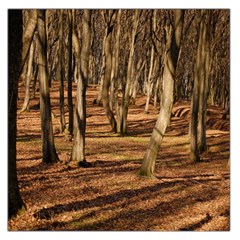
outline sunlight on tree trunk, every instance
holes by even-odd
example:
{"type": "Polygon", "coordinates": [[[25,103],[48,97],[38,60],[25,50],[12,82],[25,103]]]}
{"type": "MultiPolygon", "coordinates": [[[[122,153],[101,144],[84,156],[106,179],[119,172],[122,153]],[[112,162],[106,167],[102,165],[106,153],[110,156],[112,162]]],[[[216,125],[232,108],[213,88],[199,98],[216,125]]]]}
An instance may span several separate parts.
{"type": "Polygon", "coordinates": [[[161,109],[156,123],[151,136],[150,141],[140,168],[139,175],[148,177],[149,178],[154,178],[154,170],[158,152],[159,146],[161,143],[168,125],[170,121],[172,107],[173,103],[174,89],[174,81],[176,68],[177,64],[180,45],[182,34],[182,24],[179,26],[179,22],[183,21],[184,14],[183,10],[175,10],[175,24],[174,29],[170,26],[166,26],[166,42],[165,59],[164,61],[165,65],[163,75],[163,101],[161,109]]]}
{"type": "Polygon", "coordinates": [[[32,70],[34,54],[34,47],[35,49],[34,45],[35,45],[33,41],[32,42],[30,48],[29,55],[27,71],[25,83],[26,83],[25,87],[26,87],[24,103],[23,102],[23,106],[20,112],[24,112],[24,111],[28,110],[29,101],[30,97],[30,85],[32,74],[32,70]]]}
{"type": "Polygon", "coordinates": [[[208,31],[207,28],[209,24],[209,18],[207,10],[201,10],[199,22],[199,34],[195,66],[194,67],[194,85],[192,97],[191,108],[190,133],[190,143],[191,159],[194,163],[200,161],[199,153],[206,151],[206,106],[207,102],[206,91],[206,87],[208,86],[209,64],[209,53],[210,55],[208,31]]]}
{"type": "Polygon", "coordinates": [[[69,117],[69,123],[68,130],[71,135],[73,134],[73,109],[72,92],[72,78],[73,74],[72,65],[72,28],[73,27],[72,20],[72,11],[70,10],[68,10],[69,31],[68,36],[68,99],[69,117]]]}
{"type": "Polygon", "coordinates": [[[63,133],[66,127],[65,117],[64,106],[64,81],[65,75],[64,68],[65,62],[64,64],[64,59],[63,40],[64,42],[63,35],[63,11],[61,8],[59,15],[60,15],[59,20],[59,35],[58,54],[57,75],[57,79],[59,82],[59,96],[60,102],[59,106],[60,110],[60,132],[63,133]]]}
{"type": "Polygon", "coordinates": [[[51,109],[50,99],[49,86],[49,80],[47,74],[47,63],[46,58],[47,54],[46,49],[46,40],[45,17],[45,10],[37,10],[38,18],[38,34],[37,41],[38,45],[39,63],[39,74],[40,96],[40,106],[41,120],[42,138],[42,142],[43,162],[49,164],[55,163],[55,162],[59,161],[56,151],[54,143],[53,130],[52,126],[51,109]]]}
{"type": "Polygon", "coordinates": [[[133,20],[133,26],[131,34],[131,40],[129,56],[128,60],[127,75],[126,83],[123,96],[122,98],[121,113],[121,134],[127,134],[127,119],[129,103],[130,93],[130,89],[132,81],[132,75],[134,59],[135,43],[135,39],[137,31],[137,29],[139,21],[140,11],[142,10],[136,10],[134,11],[133,20]]]}
{"type": "Polygon", "coordinates": [[[74,120],[74,144],[72,150],[72,156],[71,160],[76,161],[78,165],[84,167],[88,166],[85,157],[85,143],[86,121],[86,87],[88,80],[89,61],[90,43],[90,32],[91,10],[84,10],[82,18],[83,23],[82,27],[82,31],[80,63],[80,69],[79,75],[80,79],[78,79],[77,86],[77,91],[75,111],[74,120]]]}
{"type": "Polygon", "coordinates": [[[103,16],[105,23],[105,35],[103,44],[104,52],[104,58],[105,62],[104,67],[105,65],[104,72],[102,90],[102,103],[113,132],[116,132],[116,122],[112,109],[110,108],[109,91],[110,83],[111,79],[112,61],[112,51],[111,53],[112,46],[113,30],[114,26],[114,22],[116,18],[116,14],[115,10],[106,10],[106,12],[103,12],[103,16]]]}

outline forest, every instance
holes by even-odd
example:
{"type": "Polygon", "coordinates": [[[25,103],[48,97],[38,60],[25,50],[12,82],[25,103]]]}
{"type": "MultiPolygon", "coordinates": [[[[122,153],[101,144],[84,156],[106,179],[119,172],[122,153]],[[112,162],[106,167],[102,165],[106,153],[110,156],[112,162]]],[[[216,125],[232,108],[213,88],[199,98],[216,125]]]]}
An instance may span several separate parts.
{"type": "Polygon", "coordinates": [[[230,231],[230,9],[20,9],[16,10],[10,9],[8,13],[8,231],[15,231],[189,231],[230,231]]]}

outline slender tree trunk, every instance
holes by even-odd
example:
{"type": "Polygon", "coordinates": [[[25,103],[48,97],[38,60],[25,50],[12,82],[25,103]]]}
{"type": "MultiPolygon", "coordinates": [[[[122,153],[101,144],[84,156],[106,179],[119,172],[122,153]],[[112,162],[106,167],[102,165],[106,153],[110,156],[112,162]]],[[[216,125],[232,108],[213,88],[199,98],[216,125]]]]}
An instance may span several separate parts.
{"type": "Polygon", "coordinates": [[[174,86],[175,72],[177,64],[180,45],[180,41],[182,36],[183,35],[178,33],[182,31],[182,26],[180,30],[176,26],[176,21],[183,21],[183,10],[175,10],[174,29],[166,26],[166,40],[165,61],[164,59],[165,65],[163,75],[163,101],[161,109],[156,123],[151,136],[150,141],[143,160],[142,163],[139,174],[150,178],[154,178],[154,171],[158,150],[159,146],[161,143],[168,125],[170,121],[172,107],[173,103],[174,93],[174,86]]]}
{"type": "Polygon", "coordinates": [[[21,197],[19,189],[17,177],[16,160],[16,134],[17,130],[16,121],[17,101],[18,87],[18,79],[20,75],[21,69],[21,62],[22,58],[21,54],[22,44],[22,10],[8,10],[8,38],[9,42],[8,55],[8,64],[9,68],[8,73],[8,133],[8,218],[21,213],[25,208],[25,206],[21,197]]]}
{"type": "Polygon", "coordinates": [[[38,76],[38,63],[36,62],[34,62],[34,68],[33,81],[32,92],[32,96],[30,97],[35,98],[36,86],[36,84],[38,76]]]}
{"type": "Polygon", "coordinates": [[[113,10],[107,10],[107,13],[105,17],[109,19],[105,19],[106,30],[104,42],[103,48],[104,46],[105,63],[104,76],[103,80],[102,93],[102,100],[105,111],[110,124],[113,132],[116,132],[116,121],[113,112],[110,107],[109,94],[109,90],[111,78],[112,60],[112,35],[114,25],[114,21],[116,17],[116,13],[111,11],[113,10]]]}
{"type": "Polygon", "coordinates": [[[133,20],[133,24],[131,37],[130,50],[129,55],[127,72],[127,76],[124,93],[122,100],[121,111],[121,119],[122,117],[121,124],[121,133],[123,134],[127,134],[127,119],[129,103],[129,98],[131,83],[132,79],[132,75],[134,59],[135,41],[139,19],[140,11],[142,10],[136,10],[134,11],[133,20]]]}
{"type": "MultiPolygon", "coordinates": [[[[152,43],[151,49],[150,66],[148,75],[147,84],[147,97],[145,107],[145,113],[148,113],[149,108],[149,104],[152,93],[153,87],[153,83],[154,85],[152,78],[153,74],[154,56],[154,46],[152,43]]],[[[152,36],[154,31],[155,33],[156,29],[156,8],[153,12],[152,21],[151,21],[152,26],[150,28],[152,29],[151,34],[152,36]]]]}
{"type": "Polygon", "coordinates": [[[60,25],[59,30],[59,39],[58,56],[57,77],[59,82],[60,106],[59,104],[60,110],[60,131],[63,133],[66,127],[65,117],[64,106],[64,60],[63,41],[63,11],[62,9],[60,10],[59,25],[60,25]]]}
{"type": "Polygon", "coordinates": [[[29,101],[30,97],[30,85],[32,74],[33,59],[34,53],[34,42],[32,41],[30,48],[29,56],[28,60],[28,64],[26,78],[25,84],[26,82],[25,89],[26,87],[25,93],[25,97],[24,101],[23,106],[20,112],[24,112],[24,111],[28,110],[29,101]]]}
{"type": "Polygon", "coordinates": [[[207,97],[207,91],[209,75],[210,53],[210,49],[208,32],[209,22],[209,14],[207,10],[201,10],[201,13],[199,27],[199,37],[197,51],[196,60],[194,68],[194,86],[192,100],[192,107],[190,127],[190,142],[191,156],[191,160],[195,162],[200,160],[199,154],[206,151],[206,119],[207,97]]]}
{"type": "Polygon", "coordinates": [[[154,54],[154,48],[152,45],[151,50],[150,65],[147,81],[147,97],[146,101],[145,108],[144,112],[147,113],[148,113],[149,108],[149,104],[152,93],[153,86],[152,75],[153,68],[154,54]]]}
{"type": "Polygon", "coordinates": [[[96,101],[96,102],[99,106],[102,99],[102,93],[103,85],[104,77],[104,73],[106,65],[105,52],[104,43],[105,45],[106,33],[103,40],[102,49],[102,61],[100,73],[101,73],[100,77],[101,76],[100,80],[99,87],[98,95],[96,101]]]}
{"type": "Polygon", "coordinates": [[[199,115],[198,126],[198,146],[200,153],[205,152],[207,149],[206,134],[206,121],[207,101],[208,93],[207,93],[209,86],[209,78],[211,62],[210,44],[209,29],[210,21],[209,10],[205,10],[207,11],[205,17],[206,22],[204,23],[203,38],[204,44],[203,46],[204,50],[203,50],[205,55],[204,58],[204,79],[201,80],[200,97],[199,115]]]}
{"type": "Polygon", "coordinates": [[[154,93],[154,108],[157,109],[157,103],[159,96],[159,80],[158,78],[155,84],[154,93]]]}
{"type": "Polygon", "coordinates": [[[30,50],[30,46],[33,40],[35,30],[37,26],[37,11],[35,10],[31,10],[29,16],[24,32],[23,36],[23,40],[22,57],[22,70],[24,66],[28,56],[30,50]]]}
{"type": "Polygon", "coordinates": [[[68,99],[69,117],[69,125],[68,129],[71,135],[73,134],[73,110],[72,93],[72,78],[73,74],[72,63],[72,15],[71,10],[68,10],[69,31],[68,38],[68,75],[68,99]]]}
{"type": "Polygon", "coordinates": [[[114,55],[113,62],[114,66],[112,70],[112,79],[114,87],[114,94],[113,94],[115,110],[116,114],[116,123],[117,127],[116,131],[120,133],[120,129],[119,128],[121,124],[120,123],[120,114],[118,101],[118,97],[119,79],[119,60],[120,42],[121,24],[121,17],[122,11],[123,10],[119,9],[117,14],[116,31],[114,43],[114,51],[115,57],[114,55]]]}
{"type": "Polygon", "coordinates": [[[130,94],[131,99],[131,103],[134,104],[135,104],[135,101],[138,89],[138,82],[140,77],[142,73],[142,71],[146,63],[146,60],[143,60],[142,58],[140,59],[139,60],[137,64],[136,73],[133,84],[132,83],[131,96],[130,94]]]}
{"type": "Polygon", "coordinates": [[[38,34],[37,41],[38,45],[39,63],[39,74],[40,96],[40,108],[41,118],[42,140],[43,162],[49,164],[55,163],[59,160],[56,151],[54,143],[52,124],[51,113],[51,109],[49,89],[49,80],[47,74],[47,63],[46,58],[47,54],[46,49],[46,39],[45,16],[45,10],[37,10],[38,18],[38,34]]]}
{"type": "Polygon", "coordinates": [[[72,151],[72,160],[77,162],[79,166],[87,167],[88,165],[85,159],[85,142],[86,120],[86,87],[88,79],[89,62],[90,44],[91,37],[90,34],[90,30],[91,14],[90,10],[84,10],[82,19],[83,23],[82,28],[81,53],[80,60],[81,58],[80,71],[80,75],[79,73],[80,78],[77,85],[77,93],[75,110],[74,123],[74,143],[72,151]]]}

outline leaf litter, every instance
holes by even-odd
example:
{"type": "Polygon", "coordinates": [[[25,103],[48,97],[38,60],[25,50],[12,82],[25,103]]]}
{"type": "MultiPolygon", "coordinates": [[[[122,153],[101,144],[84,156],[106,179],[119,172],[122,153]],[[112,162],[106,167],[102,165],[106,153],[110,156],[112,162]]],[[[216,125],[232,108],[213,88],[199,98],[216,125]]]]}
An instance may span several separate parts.
{"type": "MultiPolygon", "coordinates": [[[[25,213],[9,220],[8,224],[9,230],[18,231],[31,230],[88,230],[94,231],[101,230],[120,230],[169,231],[230,231],[230,173],[227,165],[229,158],[229,122],[222,124],[219,116],[224,112],[220,109],[208,107],[212,119],[208,121],[207,130],[207,136],[208,152],[203,154],[201,162],[193,164],[189,162],[188,131],[189,117],[186,113],[189,108],[189,102],[179,102],[174,105],[172,120],[159,151],[155,172],[156,179],[152,180],[139,177],[137,173],[139,169],[159,111],[150,106],[149,114],[144,114],[143,105],[145,101],[145,96],[137,96],[136,105],[129,106],[129,135],[123,137],[112,133],[102,106],[94,105],[93,101],[97,94],[97,87],[89,85],[87,91],[87,115],[86,154],[87,161],[93,163],[92,167],[86,168],[80,168],[69,162],[72,144],[65,136],[57,131],[55,135],[55,144],[61,161],[53,165],[42,164],[41,150],[40,113],[31,107],[39,103],[37,98],[30,100],[30,112],[18,113],[17,156],[17,169],[20,191],[27,208],[25,213]]],[[[54,81],[51,89],[52,109],[55,115],[53,121],[54,129],[59,128],[59,104],[57,83],[54,81]]],[[[18,108],[21,109],[24,97],[24,88],[20,86],[18,108]]],[[[68,120],[67,107],[66,109],[66,119],[68,120]]]]}

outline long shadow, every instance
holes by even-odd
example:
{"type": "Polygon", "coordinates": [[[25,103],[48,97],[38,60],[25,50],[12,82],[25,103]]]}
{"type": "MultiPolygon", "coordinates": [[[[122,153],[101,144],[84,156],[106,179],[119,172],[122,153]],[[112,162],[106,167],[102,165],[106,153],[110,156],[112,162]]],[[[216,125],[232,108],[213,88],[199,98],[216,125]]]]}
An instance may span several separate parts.
{"type": "MultiPolygon", "coordinates": [[[[159,219],[161,224],[161,218],[173,214],[177,214],[183,208],[198,203],[199,201],[203,202],[212,200],[219,196],[219,192],[214,192],[210,189],[197,192],[197,196],[203,196],[200,198],[193,198],[192,194],[186,196],[182,198],[176,198],[170,201],[162,201],[154,207],[145,209],[130,210],[128,209],[124,210],[128,203],[121,203],[117,206],[108,206],[106,205],[116,203],[126,198],[131,204],[148,199],[153,198],[164,189],[170,189],[177,184],[183,181],[178,180],[173,182],[159,183],[153,186],[135,190],[123,190],[107,196],[101,196],[91,200],[85,200],[64,205],[60,204],[53,207],[41,210],[33,215],[37,218],[44,219],[50,219],[56,215],[64,212],[75,211],[86,208],[101,207],[101,210],[94,210],[87,214],[75,220],[64,223],[60,223],[56,222],[52,224],[55,227],[60,227],[64,229],[66,227],[77,221],[83,221],[84,219],[97,217],[102,210],[109,210],[113,211],[118,208],[122,208],[123,210],[116,215],[106,220],[91,224],[87,224],[76,230],[124,230],[151,230],[153,220],[159,219]],[[138,224],[143,223],[144,220],[144,228],[138,224]],[[141,194],[147,194],[141,198],[141,194]]],[[[40,226],[38,230],[48,230],[49,226],[50,225],[40,226]]],[[[197,227],[194,224],[191,228],[197,227]]],[[[194,185],[194,182],[189,185],[194,185]]]]}
{"type": "Polygon", "coordinates": [[[34,214],[34,217],[42,219],[50,219],[54,216],[56,215],[64,212],[68,212],[80,210],[87,208],[97,207],[106,206],[104,205],[115,203],[126,197],[128,197],[128,199],[138,196],[140,194],[159,191],[160,190],[164,188],[168,188],[173,186],[175,184],[173,183],[159,183],[153,186],[135,190],[122,190],[116,193],[105,196],[100,196],[94,199],[90,200],[82,200],[82,201],[65,204],[59,204],[49,208],[46,208],[42,209],[34,214]]]}
{"type": "Polygon", "coordinates": [[[201,220],[196,223],[188,225],[188,226],[178,229],[181,231],[193,231],[205,224],[212,220],[212,216],[209,215],[209,214],[205,214],[207,215],[201,220]]]}
{"type": "Polygon", "coordinates": [[[18,141],[16,142],[29,142],[34,140],[37,139],[41,140],[41,135],[39,134],[30,134],[32,135],[27,135],[17,136],[16,140],[18,141]]]}
{"type": "MultiPolygon", "coordinates": [[[[38,160],[42,158],[42,153],[41,155],[37,155],[30,157],[17,157],[17,161],[26,160],[38,160]]],[[[33,154],[37,152],[36,151],[32,151],[33,154]]],[[[18,167],[18,169],[21,169],[21,167],[18,167]]]]}
{"type": "MultiPolygon", "coordinates": [[[[172,179],[173,181],[164,182],[155,184],[154,186],[150,186],[139,189],[133,190],[122,190],[116,193],[111,194],[106,196],[100,196],[94,199],[88,200],[84,200],[76,202],[65,204],[58,204],[52,207],[42,209],[34,214],[34,217],[41,219],[50,219],[55,216],[64,212],[68,212],[86,209],[87,208],[98,207],[102,207],[106,205],[115,203],[127,198],[129,200],[135,197],[139,197],[142,200],[146,200],[148,196],[144,198],[140,197],[140,195],[157,193],[161,191],[162,189],[171,188],[177,184],[184,183],[189,180],[183,179],[172,179]]],[[[203,183],[211,181],[216,181],[216,179],[200,179],[195,182],[191,181],[185,186],[187,187],[192,186],[196,184],[203,183]]],[[[180,206],[185,206],[185,202],[181,198],[179,201],[181,202],[180,206]]],[[[210,193],[211,196],[215,195],[214,193],[210,193]]],[[[153,196],[149,195],[150,199],[153,196]]],[[[210,199],[205,199],[208,200],[210,199]]],[[[204,195],[203,196],[204,199],[204,195]]]]}

